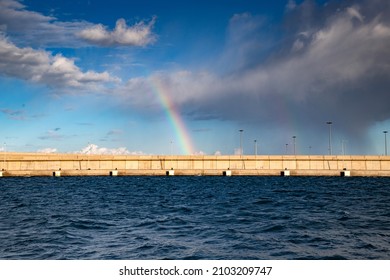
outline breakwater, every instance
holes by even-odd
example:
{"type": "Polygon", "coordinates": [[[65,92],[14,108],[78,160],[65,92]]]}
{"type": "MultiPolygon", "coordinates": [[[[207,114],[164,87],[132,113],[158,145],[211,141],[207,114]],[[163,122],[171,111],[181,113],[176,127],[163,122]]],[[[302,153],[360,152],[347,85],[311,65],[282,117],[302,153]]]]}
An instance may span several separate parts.
{"type": "Polygon", "coordinates": [[[143,155],[139,156],[105,155],[61,154],[22,153],[0,153],[0,176],[96,176],[116,175],[120,176],[141,175],[227,175],[254,175],[275,176],[279,175],[304,176],[339,176],[343,174],[353,176],[390,176],[390,156],[358,156],[298,155],[294,156],[268,155],[256,155],[192,156],[143,155]]]}

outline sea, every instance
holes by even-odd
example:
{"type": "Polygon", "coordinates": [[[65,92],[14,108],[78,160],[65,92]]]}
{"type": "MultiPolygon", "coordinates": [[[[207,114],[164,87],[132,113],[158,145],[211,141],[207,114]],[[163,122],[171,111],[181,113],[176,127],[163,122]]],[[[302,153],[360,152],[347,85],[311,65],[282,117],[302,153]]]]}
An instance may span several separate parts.
{"type": "Polygon", "coordinates": [[[390,259],[390,178],[362,177],[271,177],[243,176],[231,177],[207,176],[128,176],[124,177],[0,177],[0,259],[5,260],[125,260],[210,260],[264,259],[271,260],[312,260],[323,259],[377,260],[390,259]]]}

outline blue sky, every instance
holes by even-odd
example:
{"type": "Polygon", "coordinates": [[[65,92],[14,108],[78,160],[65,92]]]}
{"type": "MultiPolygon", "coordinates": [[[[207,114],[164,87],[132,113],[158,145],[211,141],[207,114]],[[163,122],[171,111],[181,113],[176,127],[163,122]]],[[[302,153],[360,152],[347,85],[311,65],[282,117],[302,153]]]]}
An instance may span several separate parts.
{"type": "Polygon", "coordinates": [[[172,1],[80,0],[74,1],[0,0],[0,150],[37,152],[65,152],[132,154],[235,154],[240,148],[240,128],[244,154],[253,154],[256,141],[259,154],[293,154],[293,135],[297,154],[328,154],[328,121],[332,121],[332,149],[334,154],[384,154],[384,130],[390,130],[390,4],[387,0],[275,1],[235,0],[195,1],[172,1]]]}

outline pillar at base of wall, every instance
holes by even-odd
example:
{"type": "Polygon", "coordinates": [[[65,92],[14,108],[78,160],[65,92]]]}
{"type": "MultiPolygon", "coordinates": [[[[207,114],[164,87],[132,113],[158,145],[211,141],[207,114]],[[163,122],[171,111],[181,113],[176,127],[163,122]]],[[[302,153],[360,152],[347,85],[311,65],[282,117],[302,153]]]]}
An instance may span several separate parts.
{"type": "Polygon", "coordinates": [[[174,171],[172,168],[170,171],[169,169],[166,173],[167,176],[174,176],[174,171]]]}
{"type": "Polygon", "coordinates": [[[53,174],[54,177],[60,177],[61,175],[61,171],[54,171],[53,174]]]}
{"type": "Polygon", "coordinates": [[[110,172],[110,176],[118,176],[118,170],[113,170],[111,171],[110,172]]]}
{"type": "Polygon", "coordinates": [[[349,170],[344,170],[342,171],[341,171],[340,175],[343,177],[350,177],[351,175],[349,170]]]}
{"type": "Polygon", "coordinates": [[[290,176],[290,170],[286,170],[288,169],[281,171],[281,176],[290,176]]]}
{"type": "Polygon", "coordinates": [[[231,176],[232,174],[231,170],[225,170],[227,171],[223,171],[223,176],[231,176]]]}

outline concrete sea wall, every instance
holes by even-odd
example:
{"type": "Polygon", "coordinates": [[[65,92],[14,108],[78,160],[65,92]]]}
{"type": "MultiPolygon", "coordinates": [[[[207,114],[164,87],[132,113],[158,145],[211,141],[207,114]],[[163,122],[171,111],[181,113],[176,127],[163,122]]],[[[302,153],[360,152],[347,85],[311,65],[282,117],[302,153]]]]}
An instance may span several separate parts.
{"type": "Polygon", "coordinates": [[[304,155],[290,156],[281,156],[277,155],[263,156],[246,155],[240,156],[163,156],[159,155],[141,156],[90,155],[72,154],[13,153],[12,153],[0,153],[0,176],[4,177],[11,176],[102,176],[116,175],[120,176],[131,175],[166,175],[169,170],[173,170],[172,175],[223,175],[227,171],[233,175],[275,175],[288,174],[292,176],[338,176],[342,175],[361,176],[390,176],[390,156],[326,156],[318,155],[308,156],[304,155]]]}

